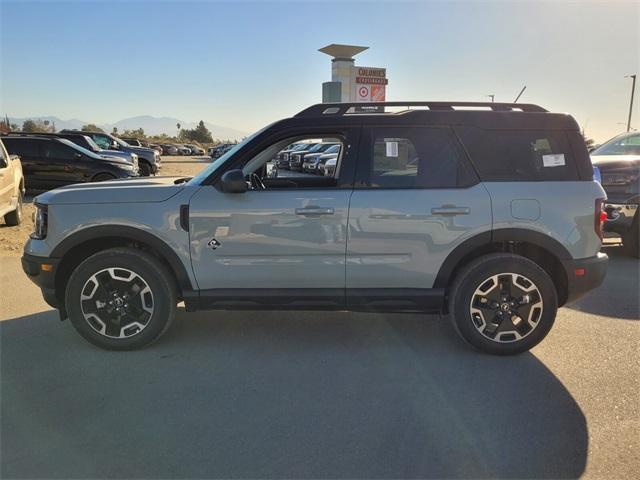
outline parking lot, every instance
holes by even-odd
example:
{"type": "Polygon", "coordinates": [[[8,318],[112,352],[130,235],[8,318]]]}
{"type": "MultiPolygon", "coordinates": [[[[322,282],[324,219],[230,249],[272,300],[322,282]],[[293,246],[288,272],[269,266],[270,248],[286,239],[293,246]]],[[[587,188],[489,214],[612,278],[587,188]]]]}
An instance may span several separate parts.
{"type": "Polygon", "coordinates": [[[444,320],[436,316],[306,312],[205,312],[188,314],[181,309],[171,330],[149,349],[124,353],[106,352],[90,346],[43,302],[39,291],[23,274],[17,257],[2,257],[0,275],[1,378],[2,477],[7,478],[140,478],[163,477],[340,478],[497,477],[520,478],[633,478],[638,469],[640,399],[638,261],[620,255],[618,248],[610,246],[611,265],[605,284],[575,305],[561,309],[551,335],[530,353],[508,359],[479,354],[462,345],[444,320]]]}

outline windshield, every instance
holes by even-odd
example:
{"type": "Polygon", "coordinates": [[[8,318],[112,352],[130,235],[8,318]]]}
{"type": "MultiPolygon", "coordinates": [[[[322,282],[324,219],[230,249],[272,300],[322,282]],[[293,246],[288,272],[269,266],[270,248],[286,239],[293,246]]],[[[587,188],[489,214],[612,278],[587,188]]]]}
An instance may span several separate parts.
{"type": "Polygon", "coordinates": [[[624,135],[610,140],[592,152],[591,155],[640,155],[640,134],[636,134],[624,135]]]}
{"type": "Polygon", "coordinates": [[[111,137],[121,146],[126,147],[132,146],[130,145],[119,138],[115,137],[111,137]]]}
{"type": "Polygon", "coordinates": [[[83,137],[85,138],[87,143],[91,148],[94,152],[96,152],[102,150],[98,145],[98,144],[94,142],[92,138],[88,136],[83,137]]]}
{"type": "Polygon", "coordinates": [[[93,158],[99,157],[96,153],[76,144],[76,143],[73,142],[67,139],[61,138],[59,138],[60,141],[66,145],[84,154],[93,158]]]}
{"type": "Polygon", "coordinates": [[[222,155],[189,181],[186,185],[198,185],[214,172],[241,148],[272,125],[269,125],[245,138],[242,142],[234,145],[222,155]]]}
{"type": "Polygon", "coordinates": [[[337,145],[332,145],[331,147],[327,149],[325,153],[329,154],[332,153],[338,153],[340,146],[340,145],[335,144],[337,145]]]}

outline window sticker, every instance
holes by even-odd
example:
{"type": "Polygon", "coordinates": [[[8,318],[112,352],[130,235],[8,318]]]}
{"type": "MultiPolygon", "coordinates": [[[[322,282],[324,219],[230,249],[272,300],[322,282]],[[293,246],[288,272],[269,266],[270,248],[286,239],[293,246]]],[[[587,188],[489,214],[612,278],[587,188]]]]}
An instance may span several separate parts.
{"type": "Polygon", "coordinates": [[[547,154],[542,156],[543,164],[544,167],[551,167],[564,166],[566,165],[565,160],[565,154],[547,154]]]}
{"type": "Polygon", "coordinates": [[[386,157],[398,157],[399,155],[398,142],[396,141],[387,141],[385,142],[386,146],[386,157]]]}

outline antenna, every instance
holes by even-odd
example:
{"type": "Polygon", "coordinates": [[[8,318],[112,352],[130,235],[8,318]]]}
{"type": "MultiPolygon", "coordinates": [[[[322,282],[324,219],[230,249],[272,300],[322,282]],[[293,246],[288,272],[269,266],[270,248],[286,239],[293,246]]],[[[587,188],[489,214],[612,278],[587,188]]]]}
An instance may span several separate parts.
{"type": "Polygon", "coordinates": [[[525,84],[522,89],[515,99],[513,103],[517,103],[517,102],[527,87],[525,84]]]}

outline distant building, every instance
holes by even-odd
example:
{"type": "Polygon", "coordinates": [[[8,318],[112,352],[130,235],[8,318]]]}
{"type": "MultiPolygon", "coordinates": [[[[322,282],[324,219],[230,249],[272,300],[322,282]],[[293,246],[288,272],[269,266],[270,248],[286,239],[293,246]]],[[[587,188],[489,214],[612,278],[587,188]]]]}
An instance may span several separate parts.
{"type": "Polygon", "coordinates": [[[331,44],[318,50],[332,57],[332,72],[331,81],[322,84],[322,102],[383,102],[386,98],[386,88],[388,81],[385,68],[355,66],[354,56],[370,47],[335,44],[331,44]]]}

